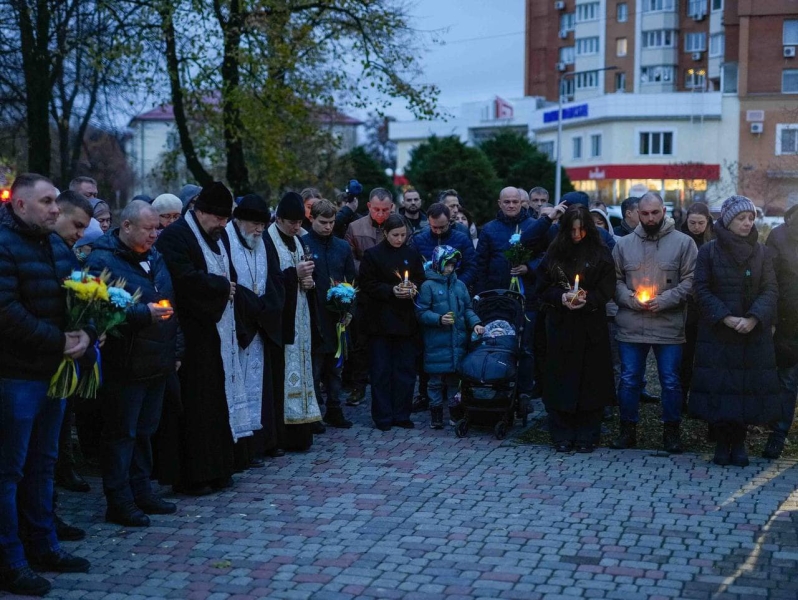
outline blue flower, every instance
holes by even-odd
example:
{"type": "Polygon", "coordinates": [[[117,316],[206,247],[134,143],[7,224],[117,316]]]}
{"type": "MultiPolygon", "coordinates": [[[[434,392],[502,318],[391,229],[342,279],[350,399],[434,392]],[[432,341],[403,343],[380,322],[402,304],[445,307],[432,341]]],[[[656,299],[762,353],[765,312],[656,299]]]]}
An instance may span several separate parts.
{"type": "Polygon", "coordinates": [[[510,237],[509,242],[512,245],[520,243],[521,239],[521,237],[519,233],[515,233],[510,237]]]}
{"type": "Polygon", "coordinates": [[[83,281],[83,277],[84,275],[82,271],[73,271],[71,274],[71,280],[75,282],[79,282],[83,281]]]}
{"type": "Polygon", "coordinates": [[[126,308],[133,303],[133,299],[132,295],[122,288],[114,287],[109,287],[108,290],[109,301],[115,306],[122,309],[126,308]]]}

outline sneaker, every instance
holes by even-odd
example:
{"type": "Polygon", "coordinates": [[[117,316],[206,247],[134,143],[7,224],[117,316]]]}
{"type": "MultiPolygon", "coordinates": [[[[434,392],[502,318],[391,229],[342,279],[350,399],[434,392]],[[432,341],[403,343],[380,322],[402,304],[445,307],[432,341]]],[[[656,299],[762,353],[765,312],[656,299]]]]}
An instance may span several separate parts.
{"type": "Polygon", "coordinates": [[[86,536],[85,531],[77,527],[72,526],[66,523],[56,514],[54,514],[55,528],[58,541],[82,541],[86,536]]]}
{"type": "Polygon", "coordinates": [[[136,498],[135,503],[140,510],[147,515],[159,515],[174,514],[177,510],[177,505],[154,496],[147,496],[149,497],[136,498]]]}
{"type": "Polygon", "coordinates": [[[31,556],[29,560],[31,566],[38,570],[63,573],[87,573],[90,568],[90,562],[84,558],[78,557],[70,554],[61,549],[57,549],[38,556],[31,556]]]}
{"type": "Polygon", "coordinates": [[[51,583],[46,579],[36,574],[28,565],[15,569],[11,569],[0,573],[0,589],[15,595],[30,596],[43,596],[49,592],[51,588],[51,583]]]}

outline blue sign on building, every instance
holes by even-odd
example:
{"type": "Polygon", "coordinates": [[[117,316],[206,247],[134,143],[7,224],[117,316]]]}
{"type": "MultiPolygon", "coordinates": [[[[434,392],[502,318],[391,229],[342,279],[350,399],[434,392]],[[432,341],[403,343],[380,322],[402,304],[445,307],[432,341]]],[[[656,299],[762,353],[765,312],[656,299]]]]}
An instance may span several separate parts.
{"type": "MultiPolygon", "coordinates": [[[[563,121],[570,119],[580,118],[588,116],[588,104],[583,104],[562,109],[563,117],[563,121]]],[[[544,123],[548,123],[557,122],[558,118],[558,110],[554,110],[544,113],[544,123]]]]}

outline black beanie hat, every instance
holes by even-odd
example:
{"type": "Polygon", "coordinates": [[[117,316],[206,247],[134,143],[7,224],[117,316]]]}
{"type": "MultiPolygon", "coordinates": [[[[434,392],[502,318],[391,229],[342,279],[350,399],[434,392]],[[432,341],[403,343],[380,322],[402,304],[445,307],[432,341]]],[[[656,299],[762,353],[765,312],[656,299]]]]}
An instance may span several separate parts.
{"type": "Polygon", "coordinates": [[[561,198],[561,202],[565,202],[568,207],[579,204],[584,205],[586,208],[589,207],[589,197],[586,193],[579,191],[575,191],[564,194],[561,198]]]}
{"type": "Polygon", "coordinates": [[[223,183],[216,181],[212,185],[203,187],[198,196],[194,205],[197,210],[222,217],[230,218],[233,206],[233,197],[231,192],[223,183]]]}
{"type": "Polygon", "coordinates": [[[271,215],[268,204],[259,194],[248,194],[242,198],[234,210],[233,215],[235,219],[263,223],[269,223],[271,220],[271,215]]]}
{"type": "Polygon", "coordinates": [[[305,211],[304,202],[301,196],[295,192],[287,192],[281,199],[277,207],[276,216],[285,220],[294,221],[304,220],[305,216],[305,211]]]}

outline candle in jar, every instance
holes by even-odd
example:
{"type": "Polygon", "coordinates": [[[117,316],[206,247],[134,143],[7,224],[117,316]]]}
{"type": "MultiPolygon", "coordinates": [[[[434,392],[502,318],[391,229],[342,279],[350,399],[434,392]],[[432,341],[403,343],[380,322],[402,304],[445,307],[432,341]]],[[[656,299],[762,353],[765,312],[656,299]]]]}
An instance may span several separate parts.
{"type": "Polygon", "coordinates": [[[579,291],[579,285],[580,279],[578,273],[575,278],[575,282],[573,291],[574,293],[578,293],[579,291]]]}

